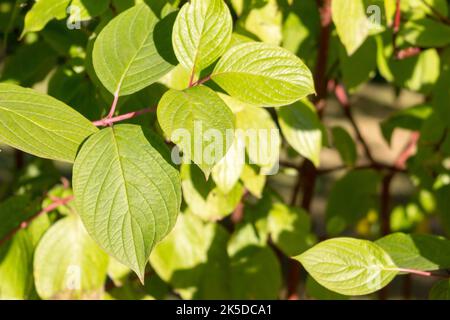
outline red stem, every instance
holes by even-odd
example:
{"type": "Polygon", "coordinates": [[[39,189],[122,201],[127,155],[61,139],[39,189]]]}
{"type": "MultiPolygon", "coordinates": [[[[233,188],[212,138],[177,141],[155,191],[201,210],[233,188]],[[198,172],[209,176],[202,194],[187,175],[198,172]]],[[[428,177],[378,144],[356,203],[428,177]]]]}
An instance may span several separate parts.
{"type": "Polygon", "coordinates": [[[100,119],[102,120],[95,121],[92,123],[96,126],[108,126],[116,122],[118,122],[133,118],[147,113],[153,112],[156,108],[157,107],[149,107],[151,108],[147,108],[121,115],[115,117],[100,119]]]}
{"type": "Polygon", "coordinates": [[[419,55],[422,51],[422,49],[417,47],[411,47],[405,49],[399,50],[396,52],[395,57],[397,60],[401,60],[413,57],[419,55]]]}
{"type": "Polygon", "coordinates": [[[116,109],[119,97],[119,95],[117,91],[114,95],[114,97],[109,113],[107,117],[109,119],[113,117],[116,109]]]}
{"type": "Polygon", "coordinates": [[[193,68],[191,75],[190,74],[189,84],[189,88],[193,86],[194,86],[194,79],[195,75],[195,71],[193,68]]]}
{"type": "Polygon", "coordinates": [[[396,9],[395,13],[394,28],[393,26],[394,33],[398,33],[400,29],[401,21],[401,9],[400,4],[401,6],[401,0],[396,0],[396,9]]]}
{"type": "Polygon", "coordinates": [[[414,151],[420,138],[420,132],[415,131],[411,135],[410,140],[404,149],[400,154],[395,162],[394,166],[399,169],[405,169],[406,167],[406,163],[410,157],[414,154],[414,151]]]}
{"type": "Polygon", "coordinates": [[[403,272],[411,274],[419,275],[420,276],[428,277],[437,276],[430,272],[417,270],[404,268],[397,268],[394,270],[400,271],[398,272],[403,272]]]}
{"type": "Polygon", "coordinates": [[[211,75],[209,75],[204,78],[190,84],[189,87],[191,87],[201,85],[210,80],[211,79],[211,75]]]}
{"type": "Polygon", "coordinates": [[[51,204],[37,213],[30,217],[26,220],[20,223],[20,225],[9,232],[4,238],[0,239],[0,245],[2,245],[10,239],[19,231],[28,227],[33,220],[46,213],[48,213],[54,210],[60,206],[65,205],[72,201],[74,199],[73,195],[65,198],[59,199],[57,199],[51,204]]]}

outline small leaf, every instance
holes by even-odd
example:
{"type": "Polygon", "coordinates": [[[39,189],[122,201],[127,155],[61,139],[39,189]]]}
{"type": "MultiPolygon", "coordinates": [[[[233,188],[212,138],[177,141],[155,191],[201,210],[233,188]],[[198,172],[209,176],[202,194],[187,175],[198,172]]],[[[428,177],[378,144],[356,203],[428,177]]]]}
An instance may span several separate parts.
{"type": "Polygon", "coordinates": [[[378,191],[378,187],[381,177],[377,172],[368,169],[362,170],[352,171],[336,182],[332,188],[329,196],[326,210],[327,228],[328,233],[332,235],[337,235],[344,231],[348,226],[354,224],[360,219],[366,215],[370,210],[378,208],[378,202],[377,197],[378,191]]]}
{"type": "Polygon", "coordinates": [[[15,229],[19,227],[22,221],[25,221],[29,218],[34,214],[33,209],[34,206],[30,206],[30,197],[26,195],[20,195],[16,196],[12,196],[0,204],[0,241],[8,237],[10,232],[15,229]]]}
{"type": "Polygon", "coordinates": [[[450,300],[450,280],[441,280],[436,283],[432,288],[429,294],[429,299],[432,300],[450,300]]]}
{"type": "Polygon", "coordinates": [[[89,138],[82,147],[74,165],[73,174],[73,185],[77,209],[89,234],[99,243],[101,247],[120,262],[126,265],[138,274],[142,282],[148,258],[152,249],[174,226],[181,202],[181,189],[178,171],[168,162],[170,158],[168,150],[156,135],[136,125],[118,125],[101,131],[89,138]]]}
{"type": "Polygon", "coordinates": [[[258,198],[262,198],[262,193],[266,183],[266,175],[260,174],[260,168],[254,165],[245,164],[241,175],[241,179],[246,189],[254,196],[258,198]]]}
{"type": "Polygon", "coordinates": [[[219,97],[214,91],[204,86],[197,86],[182,91],[170,90],[164,94],[159,103],[157,111],[157,115],[158,121],[162,129],[168,138],[179,146],[187,160],[191,160],[199,166],[208,178],[213,166],[217,164],[225,155],[232,143],[234,136],[234,116],[229,108],[219,97]]]}
{"type": "Polygon", "coordinates": [[[445,239],[430,235],[414,234],[409,235],[401,233],[395,233],[382,238],[375,242],[386,251],[391,257],[397,266],[401,268],[428,271],[450,268],[450,256],[446,253],[450,253],[450,241],[445,239]]]}
{"type": "Polygon", "coordinates": [[[370,25],[366,15],[366,8],[364,0],[354,0],[350,1],[346,0],[332,0],[332,18],[341,41],[345,47],[349,56],[353,55],[357,49],[361,46],[369,35],[370,31],[370,25]]]}
{"type": "Polygon", "coordinates": [[[395,112],[386,119],[380,124],[382,133],[387,142],[390,144],[391,142],[392,135],[395,129],[398,128],[406,129],[412,131],[419,131],[425,121],[433,112],[433,107],[428,104],[424,104],[411,107],[395,112]]]}
{"type": "Polygon", "coordinates": [[[155,271],[164,281],[168,282],[175,291],[180,294],[183,299],[229,299],[229,260],[226,249],[229,236],[225,229],[218,224],[202,222],[198,217],[190,213],[183,213],[179,218],[175,227],[168,237],[156,246],[150,257],[151,264],[155,271]]]}
{"type": "Polygon", "coordinates": [[[71,5],[72,10],[71,10],[69,18],[68,17],[69,22],[73,22],[84,21],[90,20],[95,17],[98,16],[108,9],[109,4],[111,0],[97,0],[93,1],[79,0],[72,0],[71,5]]]}
{"type": "Polygon", "coordinates": [[[268,226],[272,239],[277,247],[278,247],[288,256],[298,255],[310,247],[308,239],[311,227],[311,222],[310,218],[306,212],[298,208],[290,207],[281,203],[275,203],[269,213],[268,222],[268,226]]]}
{"type": "Polygon", "coordinates": [[[20,230],[8,241],[1,246],[0,247],[0,299],[17,300],[30,298],[30,292],[32,288],[33,280],[32,270],[33,252],[33,243],[28,230],[20,230]]]}
{"type": "Polygon", "coordinates": [[[175,53],[181,65],[195,74],[197,74],[217,60],[225,51],[231,39],[232,29],[232,18],[229,9],[223,0],[192,0],[184,5],[179,12],[174,25],[173,36],[173,45],[175,53]]]}
{"type": "Polygon", "coordinates": [[[16,51],[5,59],[4,68],[1,74],[1,81],[11,83],[18,84],[23,86],[30,87],[36,83],[42,81],[50,72],[54,67],[57,62],[58,55],[45,41],[39,41],[29,44],[19,46],[16,51]]]}
{"type": "Polygon", "coordinates": [[[245,164],[245,142],[242,136],[236,135],[230,148],[227,152],[224,158],[223,158],[216,164],[212,170],[212,177],[218,188],[225,193],[229,193],[238,181],[244,168],[245,164]]]}
{"type": "Polygon", "coordinates": [[[357,159],[357,153],[356,146],[354,141],[350,135],[344,128],[340,127],[333,127],[332,132],[334,145],[338,151],[341,158],[344,163],[348,166],[353,166],[357,159]]]}
{"type": "MultiPolygon", "coordinates": [[[[278,171],[279,165],[279,157],[281,142],[281,138],[278,127],[272,118],[268,110],[247,104],[241,105],[240,111],[236,112],[236,131],[240,134],[245,137],[245,142],[250,164],[254,164],[261,167],[261,174],[272,174],[278,171]]],[[[234,107],[239,106],[235,104],[234,107]]]]}
{"type": "Polygon", "coordinates": [[[27,13],[25,17],[25,24],[22,36],[29,32],[37,32],[41,30],[45,27],[48,22],[54,19],[61,19],[65,18],[67,14],[66,9],[69,4],[71,0],[40,0],[35,3],[31,9],[27,13]]]}
{"type": "Polygon", "coordinates": [[[373,37],[370,37],[349,57],[344,47],[340,46],[339,49],[339,59],[343,83],[350,93],[354,92],[360,85],[368,81],[376,75],[377,59],[377,53],[376,42],[373,37]],[[358,64],[358,68],[354,67],[358,64]]]}
{"type": "Polygon", "coordinates": [[[100,33],[95,42],[93,52],[93,64],[97,75],[104,86],[113,94],[119,96],[128,95],[138,91],[155,82],[173,68],[173,54],[171,46],[167,38],[167,25],[170,21],[170,17],[160,21],[146,4],[141,4],[133,7],[114,18],[100,33]],[[164,28],[164,36],[162,33],[164,28]]]}
{"type": "Polygon", "coordinates": [[[88,120],[67,105],[51,97],[33,90],[7,84],[0,84],[0,140],[8,145],[39,157],[69,162],[73,162],[79,147],[86,138],[97,131],[96,127],[88,120]]]}
{"type": "Polygon", "coordinates": [[[103,252],[86,232],[78,216],[73,214],[60,220],[47,231],[37,246],[34,258],[34,273],[37,292],[42,299],[98,299],[102,297],[108,262],[108,256],[103,252]]]}
{"type": "Polygon", "coordinates": [[[299,261],[311,276],[320,284],[328,289],[344,295],[353,296],[370,294],[383,288],[398,274],[397,267],[387,253],[377,245],[369,241],[349,238],[334,238],[320,243],[299,256],[294,258],[299,261]]]}
{"type": "Polygon", "coordinates": [[[316,167],[318,167],[320,163],[320,153],[322,145],[322,127],[319,119],[312,104],[305,100],[303,100],[289,106],[282,107],[277,110],[280,126],[285,137],[289,143],[299,154],[313,162],[316,167]]]}
{"type": "Polygon", "coordinates": [[[231,255],[231,276],[230,283],[232,294],[232,299],[242,300],[245,299],[253,299],[270,300],[277,299],[279,291],[282,285],[282,280],[281,267],[276,255],[270,247],[257,246],[251,243],[241,243],[242,248],[231,255]]]}
{"type": "Polygon", "coordinates": [[[253,35],[257,36],[262,42],[268,43],[279,46],[283,38],[281,27],[283,20],[283,13],[277,0],[267,0],[251,8],[248,13],[242,18],[238,20],[237,31],[241,23],[246,32],[249,32],[253,35]]]}
{"type": "Polygon", "coordinates": [[[232,213],[242,198],[243,188],[240,183],[235,184],[233,188],[227,193],[225,193],[219,189],[211,179],[207,180],[205,178],[201,173],[198,167],[194,165],[183,165],[181,169],[183,196],[191,211],[198,216],[207,221],[217,221],[232,213]]]}
{"type": "Polygon", "coordinates": [[[263,43],[249,42],[234,46],[226,52],[216,65],[211,77],[218,84],[230,95],[244,102],[262,106],[283,106],[304,98],[309,95],[315,93],[314,84],[311,72],[303,62],[296,56],[287,50],[271,45],[263,43]]]}
{"type": "Polygon", "coordinates": [[[405,37],[403,38],[412,45],[417,46],[422,48],[441,47],[447,46],[450,42],[450,26],[444,24],[429,18],[409,21],[402,26],[399,36],[405,37]]]}

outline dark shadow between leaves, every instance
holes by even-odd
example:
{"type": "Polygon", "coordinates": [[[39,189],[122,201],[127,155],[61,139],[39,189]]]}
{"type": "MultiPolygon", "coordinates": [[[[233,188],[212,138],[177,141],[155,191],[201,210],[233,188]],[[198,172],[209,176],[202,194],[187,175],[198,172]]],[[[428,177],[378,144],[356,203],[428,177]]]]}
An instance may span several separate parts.
{"type": "Polygon", "coordinates": [[[156,24],[153,34],[153,38],[157,52],[164,60],[173,65],[177,65],[178,61],[175,55],[172,44],[172,34],[173,26],[178,12],[172,12],[165,17],[156,24]]]}

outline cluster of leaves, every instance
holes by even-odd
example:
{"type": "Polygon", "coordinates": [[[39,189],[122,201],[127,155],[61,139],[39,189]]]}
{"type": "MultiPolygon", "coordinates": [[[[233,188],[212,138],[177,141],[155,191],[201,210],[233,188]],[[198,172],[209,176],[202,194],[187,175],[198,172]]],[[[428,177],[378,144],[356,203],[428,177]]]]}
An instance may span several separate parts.
{"type": "MultiPolygon", "coordinates": [[[[0,93],[0,142],[15,148],[17,171],[8,186],[0,188],[0,255],[0,298],[34,298],[125,299],[164,298],[173,293],[184,299],[274,299],[283,296],[283,264],[297,259],[308,273],[305,290],[309,296],[322,299],[371,294],[387,286],[397,275],[409,273],[425,276],[450,268],[450,240],[431,234],[409,234],[432,222],[437,212],[443,229],[450,233],[450,134],[449,91],[450,69],[450,28],[447,0],[382,1],[378,0],[324,0],[320,5],[314,0],[263,1],[225,0],[39,0],[0,0],[0,31],[3,36],[0,93]],[[397,127],[415,132],[418,154],[389,166],[375,161],[352,116],[343,85],[351,93],[377,75],[394,86],[422,93],[425,103],[394,113],[380,125],[388,143],[397,127]],[[314,181],[320,170],[320,154],[324,147],[338,150],[347,173],[332,186],[326,210],[326,240],[318,243],[306,194],[314,193],[314,181]],[[365,150],[370,165],[360,168],[355,140],[343,127],[326,128],[321,120],[327,89],[333,87],[365,150]],[[302,161],[300,166],[294,165],[303,189],[303,205],[300,209],[296,201],[297,187],[293,188],[294,199],[289,206],[266,176],[277,170],[280,156],[302,161]],[[407,174],[417,192],[409,203],[385,214],[390,181],[395,174],[407,174]],[[213,149],[209,140],[196,136],[197,122],[218,134],[221,141],[232,140],[213,149]],[[344,236],[363,223],[370,226],[364,240],[344,236]],[[242,137],[237,131],[260,130],[277,134],[242,137]],[[72,169],[72,185],[64,178],[58,183],[62,171],[72,169]],[[174,164],[174,151],[182,152],[183,164],[174,164]],[[46,82],[47,93],[28,88],[46,82]],[[183,129],[194,138],[186,141],[176,133],[183,129]],[[210,150],[209,161],[204,162],[204,150],[210,150]],[[269,155],[261,160],[261,150],[269,155]],[[382,204],[376,199],[381,192],[382,204]]],[[[442,280],[430,292],[431,298],[444,299],[450,295],[450,281],[442,280]]],[[[295,277],[288,279],[288,287],[296,288],[295,277]]]]}

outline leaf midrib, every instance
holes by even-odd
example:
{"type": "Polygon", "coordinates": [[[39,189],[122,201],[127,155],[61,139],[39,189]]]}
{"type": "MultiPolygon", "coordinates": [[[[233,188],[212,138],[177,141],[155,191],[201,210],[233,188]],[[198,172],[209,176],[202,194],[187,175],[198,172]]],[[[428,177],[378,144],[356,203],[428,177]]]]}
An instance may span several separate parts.
{"type": "MultiPolygon", "coordinates": [[[[142,42],[138,47],[138,48],[132,58],[126,66],[126,67],[120,79],[116,89],[115,91],[118,96],[120,94],[120,90],[129,70],[134,62],[134,61],[141,51],[147,41],[149,37],[149,36],[153,34],[153,31],[150,27],[149,30],[148,34],[144,37],[142,42]]],[[[133,24],[136,20],[136,16],[133,20],[133,24]]]]}

